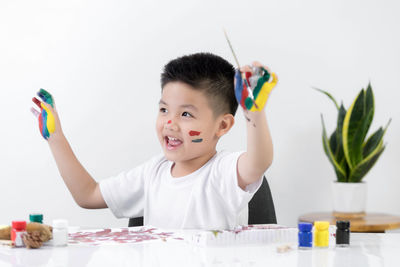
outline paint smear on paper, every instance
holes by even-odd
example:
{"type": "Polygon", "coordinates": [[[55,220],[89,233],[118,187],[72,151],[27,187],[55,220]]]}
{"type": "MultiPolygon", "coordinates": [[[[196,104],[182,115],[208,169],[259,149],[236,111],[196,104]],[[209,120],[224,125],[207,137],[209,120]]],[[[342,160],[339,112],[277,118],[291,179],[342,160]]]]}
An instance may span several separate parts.
{"type": "Polygon", "coordinates": [[[102,244],[123,243],[137,243],[161,239],[167,241],[167,239],[180,238],[179,236],[175,236],[173,232],[166,232],[153,228],[141,227],[143,228],[123,228],[112,230],[114,229],[101,229],[98,231],[78,232],[69,234],[69,244],[84,244],[88,245],[97,246],[102,244]]]}

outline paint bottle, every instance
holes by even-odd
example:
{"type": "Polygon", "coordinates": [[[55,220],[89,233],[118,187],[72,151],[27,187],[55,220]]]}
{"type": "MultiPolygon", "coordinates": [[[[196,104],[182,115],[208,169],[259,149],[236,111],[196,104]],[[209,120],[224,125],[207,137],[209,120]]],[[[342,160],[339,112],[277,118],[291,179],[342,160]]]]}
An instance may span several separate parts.
{"type": "Polygon", "coordinates": [[[314,236],[314,246],[320,248],[327,248],[329,245],[329,222],[325,221],[315,221],[314,224],[315,229],[314,236]]]}
{"type": "Polygon", "coordinates": [[[26,234],[26,221],[12,221],[11,239],[14,243],[16,248],[17,247],[24,247],[24,243],[22,237],[23,234],[26,234]]]}
{"type": "Polygon", "coordinates": [[[66,246],[68,242],[68,224],[67,220],[59,219],[55,220],[53,220],[53,246],[66,246]]]}
{"type": "Polygon", "coordinates": [[[336,246],[339,247],[349,247],[350,243],[350,222],[348,221],[337,221],[336,224],[337,227],[336,232],[336,246]]]}
{"type": "Polygon", "coordinates": [[[299,230],[298,237],[298,245],[299,249],[311,249],[312,247],[312,225],[311,223],[301,222],[298,225],[299,230]]]}
{"type": "Polygon", "coordinates": [[[34,222],[41,223],[42,225],[43,221],[43,215],[38,213],[32,213],[34,214],[30,214],[29,217],[30,222],[34,222]]]}

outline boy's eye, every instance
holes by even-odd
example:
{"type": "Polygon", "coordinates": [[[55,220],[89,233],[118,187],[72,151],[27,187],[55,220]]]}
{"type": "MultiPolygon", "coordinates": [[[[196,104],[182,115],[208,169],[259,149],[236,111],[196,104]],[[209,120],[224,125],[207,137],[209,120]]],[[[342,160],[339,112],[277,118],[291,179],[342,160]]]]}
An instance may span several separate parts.
{"type": "Polygon", "coordinates": [[[194,117],[188,112],[184,112],[183,111],[182,116],[187,117],[194,117]]]}
{"type": "Polygon", "coordinates": [[[162,113],[166,113],[167,111],[167,109],[165,108],[160,108],[159,112],[160,111],[162,113]]]}

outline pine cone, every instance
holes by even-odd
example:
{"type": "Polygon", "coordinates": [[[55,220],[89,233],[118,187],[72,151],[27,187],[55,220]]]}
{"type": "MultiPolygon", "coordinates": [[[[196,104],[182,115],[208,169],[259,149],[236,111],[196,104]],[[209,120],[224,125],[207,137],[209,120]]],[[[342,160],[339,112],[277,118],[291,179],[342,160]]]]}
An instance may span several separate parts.
{"type": "Polygon", "coordinates": [[[42,234],[38,231],[34,231],[29,233],[23,234],[22,238],[24,243],[27,248],[39,248],[41,247],[43,243],[41,235],[42,234]]]}

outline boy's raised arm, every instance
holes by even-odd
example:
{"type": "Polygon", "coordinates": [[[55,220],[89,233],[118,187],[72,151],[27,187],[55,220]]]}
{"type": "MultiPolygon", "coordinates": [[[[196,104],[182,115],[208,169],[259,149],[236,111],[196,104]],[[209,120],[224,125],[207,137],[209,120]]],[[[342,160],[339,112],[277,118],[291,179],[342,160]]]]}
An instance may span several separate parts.
{"type": "Polygon", "coordinates": [[[65,136],[62,133],[57,135],[52,134],[49,139],[48,142],[53,155],[60,173],[64,181],[77,204],[83,208],[93,209],[108,208],[101,193],[99,185],[90,175],[80,163],[74,154],[65,136]]]}
{"type": "MultiPolygon", "coordinates": [[[[238,161],[237,172],[238,170],[238,180],[239,186],[243,189],[245,189],[247,185],[253,183],[262,176],[271,164],[273,157],[273,147],[270,132],[268,127],[266,115],[264,110],[264,106],[268,98],[270,92],[277,82],[277,78],[275,74],[268,71],[272,76],[270,80],[265,82],[264,85],[254,98],[255,100],[250,111],[242,105],[247,124],[247,151],[241,155],[238,161]]],[[[249,66],[241,67],[241,72],[252,72],[252,70],[249,66]]],[[[238,72],[235,78],[236,87],[238,82],[242,83],[238,72]]],[[[253,66],[268,69],[257,62],[253,62],[253,66]]]]}
{"type": "MultiPolygon", "coordinates": [[[[63,133],[58,115],[55,109],[52,107],[53,103],[49,104],[34,98],[33,100],[41,109],[41,113],[33,109],[32,112],[39,118],[39,127],[43,137],[47,140],[55,160],[60,173],[64,181],[77,204],[82,207],[91,209],[102,208],[108,208],[102,196],[98,183],[94,180],[77,159],[63,133]],[[46,125],[49,126],[47,129],[46,125]]],[[[41,95],[41,99],[45,101],[45,100],[41,95]]]]}

